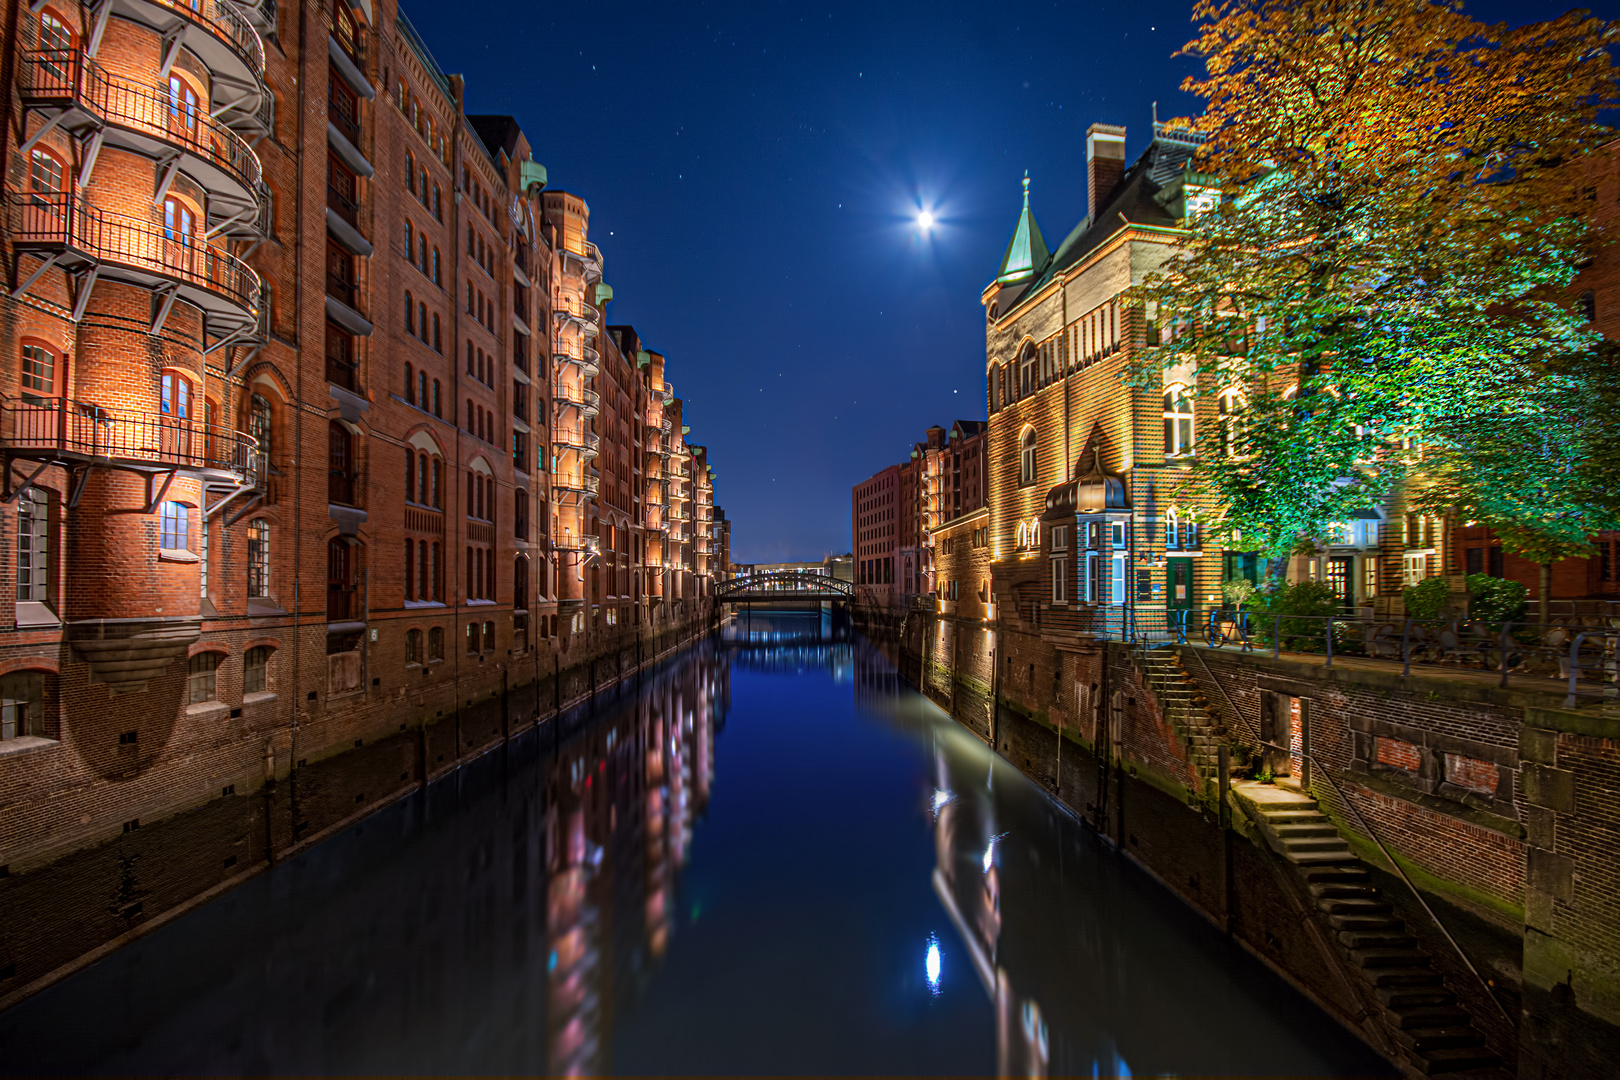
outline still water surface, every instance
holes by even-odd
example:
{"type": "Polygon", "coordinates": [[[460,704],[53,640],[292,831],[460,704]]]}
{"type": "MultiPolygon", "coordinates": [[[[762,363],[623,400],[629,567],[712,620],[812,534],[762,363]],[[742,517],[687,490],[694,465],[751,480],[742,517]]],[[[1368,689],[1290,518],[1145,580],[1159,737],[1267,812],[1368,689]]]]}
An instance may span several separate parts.
{"type": "Polygon", "coordinates": [[[7,1073],[836,1073],[1388,1075],[1388,1067],[1307,1001],[1093,839],[1029,781],[906,686],[880,651],[860,639],[838,641],[817,616],[778,616],[732,627],[576,717],[525,737],[0,1015],[0,1059],[7,1073]]]}

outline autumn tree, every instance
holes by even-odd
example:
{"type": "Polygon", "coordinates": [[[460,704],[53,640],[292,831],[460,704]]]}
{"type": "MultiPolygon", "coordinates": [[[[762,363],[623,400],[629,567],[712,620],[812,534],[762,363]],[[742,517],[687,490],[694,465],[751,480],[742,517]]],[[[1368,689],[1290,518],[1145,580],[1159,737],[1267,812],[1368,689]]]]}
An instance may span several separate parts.
{"type": "Polygon", "coordinates": [[[1155,329],[1132,374],[1144,389],[1184,380],[1204,394],[1236,391],[1236,414],[1202,436],[1186,488],[1220,509],[1210,525],[1230,543],[1277,557],[1409,483],[1429,507],[1445,506],[1496,528],[1520,551],[1563,551],[1614,519],[1614,494],[1598,497],[1578,455],[1602,427],[1613,442],[1617,415],[1592,417],[1579,438],[1540,433],[1589,406],[1594,392],[1581,365],[1547,359],[1590,356],[1600,341],[1567,288],[1597,239],[1585,218],[1587,156],[1612,134],[1597,117],[1617,99],[1609,51],[1617,28],[1580,11],[1519,28],[1482,25],[1451,3],[1393,0],[1199,0],[1193,11],[1200,32],[1183,52],[1202,59],[1205,72],[1183,86],[1206,101],[1203,116],[1179,122],[1204,138],[1188,181],[1219,188],[1219,204],[1188,219],[1184,250],[1129,294],[1155,329]]]}

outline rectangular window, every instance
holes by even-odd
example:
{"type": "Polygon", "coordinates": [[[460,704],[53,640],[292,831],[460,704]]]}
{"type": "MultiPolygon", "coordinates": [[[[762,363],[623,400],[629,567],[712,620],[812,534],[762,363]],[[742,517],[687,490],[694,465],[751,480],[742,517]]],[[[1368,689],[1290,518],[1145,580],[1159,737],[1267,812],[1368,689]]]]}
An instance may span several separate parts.
{"type": "Polygon", "coordinates": [[[53,392],[54,380],[54,357],[47,349],[36,345],[25,345],[22,349],[22,366],[21,381],[24,389],[49,394],[53,392]]]}
{"type": "Polygon", "coordinates": [[[1112,558],[1111,604],[1119,605],[1125,603],[1125,588],[1126,562],[1123,555],[1117,555],[1112,558]]]}
{"type": "Polygon", "coordinates": [[[188,703],[193,705],[206,703],[216,699],[217,671],[220,653],[205,652],[197,654],[190,659],[188,670],[188,703]]]}
{"type": "Polygon", "coordinates": [[[267,687],[267,671],[269,648],[264,646],[256,646],[247,651],[244,662],[244,693],[256,693],[265,691],[267,687]]]}
{"type": "MultiPolygon", "coordinates": [[[[1488,549],[1487,568],[1487,574],[1492,577],[1500,579],[1504,577],[1504,556],[1503,549],[1497,545],[1488,549]]],[[[1607,556],[1608,544],[1600,545],[1602,552],[1607,556]]]]}
{"type": "Polygon", "coordinates": [[[15,672],[0,678],[0,742],[26,736],[44,736],[43,716],[44,674],[39,672],[15,672]]]}
{"type": "Polygon", "coordinates": [[[189,550],[189,508],[182,503],[174,502],[163,502],[161,514],[161,547],[166,550],[189,550]]]}
{"type": "Polygon", "coordinates": [[[1067,572],[1068,560],[1063,558],[1053,558],[1051,562],[1052,572],[1052,603],[1061,604],[1067,602],[1067,572]]]}
{"type": "Polygon", "coordinates": [[[1373,557],[1365,557],[1363,561],[1363,595],[1367,600],[1379,596],[1378,587],[1378,560],[1373,557]]]}
{"type": "Polygon", "coordinates": [[[18,496],[18,601],[49,602],[49,506],[48,495],[40,489],[29,485],[18,496]]]}
{"type": "Polygon", "coordinates": [[[1427,557],[1422,554],[1405,554],[1403,558],[1403,586],[1414,586],[1420,583],[1426,576],[1426,569],[1427,557]]]}
{"type": "Polygon", "coordinates": [[[1066,551],[1068,547],[1066,526],[1054,526],[1051,530],[1051,549],[1054,551],[1066,551]]]}

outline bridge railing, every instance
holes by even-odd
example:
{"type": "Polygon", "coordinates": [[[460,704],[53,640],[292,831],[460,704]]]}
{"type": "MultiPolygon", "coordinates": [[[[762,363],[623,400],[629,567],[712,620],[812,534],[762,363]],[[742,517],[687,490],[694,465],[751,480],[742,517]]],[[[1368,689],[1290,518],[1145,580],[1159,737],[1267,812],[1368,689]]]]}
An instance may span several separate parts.
{"type": "Polygon", "coordinates": [[[839,599],[853,599],[852,583],[824,574],[801,571],[773,571],[733,578],[717,586],[715,596],[720,599],[742,596],[761,596],[778,595],[786,597],[801,598],[814,596],[839,599]]]}

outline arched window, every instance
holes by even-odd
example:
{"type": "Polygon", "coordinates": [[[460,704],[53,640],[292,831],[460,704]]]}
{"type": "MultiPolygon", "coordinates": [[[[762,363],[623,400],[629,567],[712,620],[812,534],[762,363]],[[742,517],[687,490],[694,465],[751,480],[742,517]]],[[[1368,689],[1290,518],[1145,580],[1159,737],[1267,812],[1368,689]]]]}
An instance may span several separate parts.
{"type": "Polygon", "coordinates": [[[514,558],[513,601],[514,611],[525,611],[529,608],[528,599],[529,592],[528,587],[529,566],[528,560],[520,555],[514,558]]]}
{"type": "Polygon", "coordinates": [[[417,374],[416,401],[417,406],[425,411],[430,408],[428,389],[428,374],[424,371],[419,371],[417,374]]]}
{"type": "Polygon", "coordinates": [[[429,549],[428,542],[420,539],[417,543],[417,599],[425,601],[438,599],[433,588],[429,570],[429,549]]]}
{"type": "Polygon", "coordinates": [[[442,287],[442,282],[440,266],[440,253],[439,248],[435,247],[432,254],[431,271],[431,276],[434,283],[442,287]]]}
{"type": "Polygon", "coordinates": [[[429,472],[429,455],[424,451],[417,454],[417,470],[416,501],[424,505],[432,505],[432,497],[430,493],[429,472]]]}
{"type": "MultiPolygon", "coordinates": [[[[408,190],[415,192],[416,173],[413,153],[407,148],[405,156],[405,176],[408,190]]],[[[407,237],[409,234],[409,223],[407,220],[407,237]]]]}
{"type": "MultiPolygon", "coordinates": [[[[36,146],[30,153],[29,183],[30,191],[39,194],[64,192],[64,167],[62,161],[52,152],[44,148],[36,146]]],[[[36,205],[41,204],[41,200],[34,200],[36,205]]]]}
{"type": "Polygon", "coordinates": [[[1178,384],[1167,388],[1164,394],[1164,452],[1167,457],[1178,457],[1194,454],[1194,411],[1192,399],[1187,394],[1187,388],[1178,384]]]}
{"type": "Polygon", "coordinates": [[[405,367],[405,396],[408,404],[416,404],[415,389],[415,375],[412,363],[406,362],[405,367]]]}
{"type": "Polygon", "coordinates": [[[415,593],[416,573],[415,561],[416,551],[415,541],[407,537],[404,541],[403,583],[404,591],[404,600],[409,601],[419,599],[415,593]]]}
{"type": "Polygon", "coordinates": [[[1036,482],[1037,470],[1037,438],[1034,430],[1032,426],[1024,431],[1021,442],[1020,463],[1020,486],[1032,485],[1036,482]]]}
{"type": "Polygon", "coordinates": [[[425,303],[418,303],[418,334],[419,338],[423,343],[427,343],[429,339],[428,334],[428,323],[425,303]]]}
{"type": "Polygon", "coordinates": [[[273,417],[271,404],[264,395],[255,393],[250,396],[248,421],[249,433],[256,441],[261,454],[266,461],[271,460],[273,445],[273,417]]]}
{"type": "Polygon", "coordinates": [[[469,339],[466,343],[466,373],[469,375],[474,375],[476,370],[475,363],[475,351],[473,342],[469,339]]]}
{"type": "Polygon", "coordinates": [[[441,547],[438,542],[433,542],[431,546],[432,564],[432,597],[435,601],[442,602],[444,598],[443,579],[443,572],[441,547]]]}
{"type": "Polygon", "coordinates": [[[1022,397],[1032,394],[1036,388],[1036,377],[1037,351],[1034,345],[1031,343],[1026,345],[1021,357],[1018,394],[1022,397]]]}
{"type": "Polygon", "coordinates": [[[270,559],[270,528],[266,519],[258,518],[250,522],[248,530],[248,597],[261,599],[269,597],[270,559]]]}
{"type": "Polygon", "coordinates": [[[418,239],[417,261],[420,268],[425,275],[429,272],[428,251],[427,239],[425,234],[419,234],[418,239]]]}
{"type": "Polygon", "coordinates": [[[43,50],[55,52],[71,51],[75,46],[76,35],[59,13],[47,7],[40,14],[39,47],[43,50]]]}
{"type": "Polygon", "coordinates": [[[170,133],[179,136],[186,142],[195,143],[198,138],[199,97],[195,89],[182,75],[171,71],[168,80],[168,122],[170,133]]]}
{"type": "MultiPolygon", "coordinates": [[[[22,345],[20,380],[22,388],[25,392],[31,391],[46,395],[52,394],[54,389],[54,375],[57,365],[57,358],[53,350],[43,344],[31,341],[22,345]]],[[[45,403],[30,395],[28,400],[41,404],[45,403]]]]}
{"type": "Polygon", "coordinates": [[[406,634],[406,665],[420,665],[423,661],[423,638],[422,631],[418,629],[409,629],[406,634]]]}
{"type": "Polygon", "coordinates": [[[432,412],[438,418],[443,416],[441,405],[441,382],[437,379],[433,379],[433,401],[432,412]]]}
{"type": "Polygon", "coordinates": [[[415,312],[416,308],[414,298],[410,292],[406,290],[405,297],[405,332],[414,336],[415,332],[415,312]]]}
{"type": "Polygon", "coordinates": [[[214,701],[217,697],[217,670],[223,655],[217,652],[201,652],[191,657],[188,666],[188,704],[195,705],[214,701]]]}
{"type": "Polygon", "coordinates": [[[432,348],[437,352],[442,352],[442,342],[440,318],[438,314],[434,313],[432,317],[432,348]]]}
{"type": "Polygon", "coordinates": [[[1180,535],[1178,529],[1178,519],[1174,508],[1166,509],[1164,520],[1164,544],[1167,549],[1174,549],[1180,546],[1180,535]]]}
{"type": "Polygon", "coordinates": [[[191,245],[195,228],[195,214],[189,205],[169,195],[164,201],[164,230],[166,239],[187,248],[191,245]]]}
{"type": "Polygon", "coordinates": [[[161,410],[164,415],[180,419],[189,418],[191,396],[191,386],[189,380],[182,375],[172,372],[163,372],[160,382],[161,410]]]}
{"type": "Polygon", "coordinates": [[[444,633],[442,627],[434,626],[429,629],[428,636],[428,661],[444,660],[444,633]]]}
{"type": "Polygon", "coordinates": [[[357,593],[358,571],[358,548],[344,537],[338,536],[328,541],[327,612],[328,621],[333,622],[350,620],[358,615],[357,593]]]}

